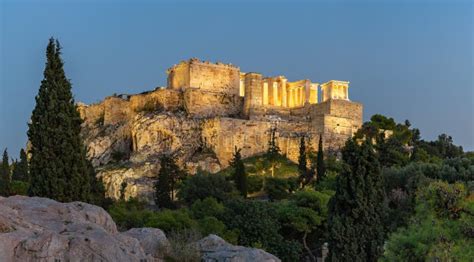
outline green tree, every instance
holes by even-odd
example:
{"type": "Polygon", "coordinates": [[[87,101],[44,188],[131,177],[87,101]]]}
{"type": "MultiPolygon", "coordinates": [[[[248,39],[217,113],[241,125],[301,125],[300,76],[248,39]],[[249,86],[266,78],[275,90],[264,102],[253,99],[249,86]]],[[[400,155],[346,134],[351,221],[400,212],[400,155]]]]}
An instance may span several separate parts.
{"type": "Polygon", "coordinates": [[[239,199],[234,199],[225,203],[226,211],[222,218],[222,220],[230,230],[239,230],[238,243],[240,245],[262,248],[267,251],[277,256],[284,261],[298,261],[299,256],[301,249],[301,245],[297,242],[293,240],[286,240],[279,232],[281,225],[278,220],[278,213],[274,204],[269,202],[245,200],[239,199]]]}
{"type": "Polygon", "coordinates": [[[20,151],[20,161],[19,161],[15,163],[12,175],[12,180],[27,182],[29,181],[28,161],[26,153],[22,148],[20,151]]]}
{"type": "Polygon", "coordinates": [[[320,135],[319,140],[318,147],[316,168],[317,172],[317,177],[318,181],[321,181],[326,175],[326,168],[324,159],[323,144],[322,135],[320,135]]]}
{"type": "Polygon", "coordinates": [[[225,176],[218,174],[211,174],[203,172],[198,172],[196,175],[190,176],[185,179],[181,185],[178,194],[179,199],[184,200],[186,203],[191,204],[195,201],[199,199],[203,200],[208,197],[212,197],[219,201],[223,201],[233,197],[233,196],[237,194],[233,185],[233,184],[226,180],[225,176]]]}
{"type": "Polygon", "coordinates": [[[280,149],[277,144],[276,141],[276,128],[272,127],[270,131],[270,139],[268,145],[268,149],[266,155],[266,157],[271,164],[271,176],[274,177],[275,170],[275,166],[280,156],[280,149]]]}
{"type": "Polygon", "coordinates": [[[306,151],[305,138],[303,135],[300,139],[299,153],[298,162],[299,178],[303,186],[310,182],[308,181],[309,177],[308,176],[309,174],[307,166],[307,160],[306,151]]]}
{"type": "Polygon", "coordinates": [[[415,213],[407,227],[402,227],[392,234],[387,241],[382,261],[471,261],[474,256],[474,240],[473,236],[474,220],[474,200],[464,185],[459,183],[453,184],[449,184],[439,181],[433,181],[429,185],[419,188],[417,192],[415,213]]]}
{"type": "Polygon", "coordinates": [[[7,149],[5,149],[3,153],[2,161],[0,169],[0,195],[5,196],[9,196],[11,192],[11,178],[9,160],[7,149]]]}
{"type": "Polygon", "coordinates": [[[184,172],[180,169],[172,158],[168,155],[163,155],[160,160],[160,168],[157,181],[155,185],[155,200],[157,205],[163,208],[170,208],[174,207],[174,196],[177,184],[181,180],[185,177],[184,172]]]}
{"type": "Polygon", "coordinates": [[[237,189],[244,198],[247,196],[247,175],[246,173],[244,164],[240,153],[241,149],[237,149],[237,147],[235,147],[235,151],[233,155],[233,159],[232,159],[229,164],[233,171],[232,176],[234,180],[237,189]]]}
{"type": "Polygon", "coordinates": [[[365,141],[359,146],[354,138],[346,143],[342,153],[345,164],[344,170],[338,177],[338,187],[334,196],[330,201],[329,230],[330,237],[329,242],[329,248],[333,261],[376,261],[381,254],[385,231],[383,221],[384,221],[385,209],[384,199],[385,197],[383,181],[378,160],[373,147],[369,140],[365,141]]]}
{"type": "Polygon", "coordinates": [[[89,201],[94,198],[92,187],[97,183],[94,170],[86,156],[86,148],[80,135],[82,121],[76,107],[71,90],[71,84],[67,78],[63,69],[63,62],[61,58],[61,48],[58,41],[51,38],[46,50],[47,61],[44,72],[44,76],[36,100],[36,105],[33,111],[29,125],[28,136],[31,146],[30,174],[31,180],[29,191],[29,195],[34,196],[48,197],[62,202],[77,201],[89,201]]]}

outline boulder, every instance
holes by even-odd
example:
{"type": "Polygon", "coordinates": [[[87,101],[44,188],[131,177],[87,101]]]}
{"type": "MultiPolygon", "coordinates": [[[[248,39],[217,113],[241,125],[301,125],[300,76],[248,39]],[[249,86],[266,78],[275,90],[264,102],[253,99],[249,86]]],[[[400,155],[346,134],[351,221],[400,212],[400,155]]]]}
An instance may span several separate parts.
{"type": "Polygon", "coordinates": [[[13,196],[8,198],[0,198],[0,255],[1,261],[120,261],[158,261],[151,255],[147,254],[138,239],[118,232],[116,225],[108,213],[100,207],[80,202],[60,203],[50,199],[35,197],[13,196]]]}
{"type": "MultiPolygon", "coordinates": [[[[81,202],[62,203],[46,198],[19,196],[14,196],[6,198],[0,197],[0,262],[28,261],[43,262],[69,261],[73,262],[92,261],[110,262],[120,261],[155,262],[164,260],[171,252],[172,246],[162,231],[155,228],[134,228],[122,233],[118,231],[115,223],[107,212],[102,208],[89,204],[81,202]]],[[[269,262],[280,261],[278,258],[262,250],[258,249],[232,245],[215,235],[211,235],[193,243],[202,256],[202,261],[224,261],[228,262],[253,261],[264,261],[269,262]]],[[[180,251],[174,249],[174,253],[180,251]]]]}
{"type": "Polygon", "coordinates": [[[155,258],[159,258],[163,259],[165,255],[170,253],[171,246],[163,231],[159,229],[155,228],[133,228],[121,234],[132,237],[138,240],[144,251],[149,254],[155,258]]]}
{"type": "Polygon", "coordinates": [[[212,234],[200,240],[197,244],[198,248],[201,253],[202,257],[202,261],[209,262],[243,262],[250,261],[273,262],[278,262],[281,260],[275,256],[260,249],[243,247],[244,246],[236,246],[228,243],[224,240],[216,235],[212,234]]]}

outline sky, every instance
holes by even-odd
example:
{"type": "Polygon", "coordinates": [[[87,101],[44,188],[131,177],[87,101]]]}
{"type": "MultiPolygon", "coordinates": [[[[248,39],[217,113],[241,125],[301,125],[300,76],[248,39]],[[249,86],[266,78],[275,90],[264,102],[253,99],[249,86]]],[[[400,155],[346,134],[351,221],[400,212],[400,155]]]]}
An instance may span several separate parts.
{"type": "Polygon", "coordinates": [[[45,61],[45,48],[50,37],[58,38],[62,46],[67,77],[71,80],[76,101],[94,103],[113,93],[137,93],[166,85],[166,69],[182,60],[197,57],[203,60],[218,61],[237,65],[245,72],[258,72],[268,76],[285,75],[289,80],[310,79],[314,82],[323,83],[332,79],[350,81],[349,93],[350,99],[364,104],[364,119],[368,120],[372,114],[385,114],[400,122],[409,119],[413,126],[419,128],[424,139],[433,140],[442,132],[453,136],[454,142],[469,150],[474,150],[474,68],[473,64],[474,34],[473,1],[179,1],[50,1],[0,0],[0,149],[7,147],[12,157],[18,157],[18,152],[27,142],[27,126],[42,77],[45,61]]]}

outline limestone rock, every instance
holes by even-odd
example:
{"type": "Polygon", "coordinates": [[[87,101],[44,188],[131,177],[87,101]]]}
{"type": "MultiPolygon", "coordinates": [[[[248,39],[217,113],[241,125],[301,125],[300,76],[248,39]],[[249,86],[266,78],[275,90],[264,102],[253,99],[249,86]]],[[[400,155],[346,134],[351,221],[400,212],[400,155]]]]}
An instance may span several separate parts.
{"type": "Polygon", "coordinates": [[[4,262],[15,261],[142,261],[144,260],[155,261],[151,255],[147,255],[137,239],[118,232],[115,224],[109,214],[99,207],[80,202],[61,203],[45,198],[17,196],[6,198],[0,198],[0,223],[2,230],[0,234],[0,257],[4,262]]]}
{"type": "MultiPolygon", "coordinates": [[[[46,198],[17,196],[6,198],[0,197],[0,261],[4,262],[25,261],[45,262],[56,261],[86,262],[93,261],[109,262],[122,261],[144,261],[155,262],[162,261],[171,252],[171,246],[165,235],[160,229],[152,228],[134,228],[122,233],[118,232],[116,225],[108,213],[100,207],[80,202],[62,203],[46,198]]],[[[278,258],[262,250],[231,245],[215,235],[210,235],[195,243],[202,256],[202,261],[227,261],[231,262],[248,261],[280,261],[278,258]]]]}
{"type": "Polygon", "coordinates": [[[244,246],[236,246],[228,243],[220,237],[212,234],[200,240],[197,244],[200,251],[202,255],[202,261],[209,262],[244,262],[248,261],[271,262],[277,262],[282,261],[275,256],[260,249],[243,247],[244,246]]]}
{"type": "Polygon", "coordinates": [[[146,253],[151,255],[155,258],[159,258],[163,259],[165,254],[169,254],[171,246],[165,234],[160,229],[152,228],[133,228],[121,234],[132,237],[139,240],[140,244],[146,253]]]}

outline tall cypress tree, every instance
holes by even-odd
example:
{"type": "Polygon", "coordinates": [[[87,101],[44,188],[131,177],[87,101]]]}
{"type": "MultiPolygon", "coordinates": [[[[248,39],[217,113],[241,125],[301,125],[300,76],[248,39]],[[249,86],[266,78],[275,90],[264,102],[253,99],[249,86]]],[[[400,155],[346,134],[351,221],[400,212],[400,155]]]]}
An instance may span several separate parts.
{"type": "Polygon", "coordinates": [[[322,135],[320,135],[319,139],[317,157],[317,167],[316,165],[317,171],[317,180],[319,181],[323,178],[325,177],[326,168],[325,166],[324,157],[323,146],[322,135]]]}
{"type": "Polygon", "coordinates": [[[280,155],[280,149],[276,143],[276,128],[272,127],[270,131],[270,139],[268,145],[268,149],[266,154],[266,158],[270,161],[271,165],[271,175],[273,178],[274,174],[274,171],[276,163],[277,162],[280,155]]]}
{"type": "Polygon", "coordinates": [[[299,153],[298,162],[298,168],[300,177],[300,181],[304,184],[303,185],[307,182],[308,176],[307,160],[306,153],[305,139],[303,135],[300,139],[299,153]]]}
{"type": "Polygon", "coordinates": [[[26,153],[23,148],[20,151],[20,159],[19,161],[15,163],[14,168],[12,174],[12,180],[27,182],[29,181],[28,161],[26,153]]]}
{"type": "Polygon", "coordinates": [[[234,150],[233,158],[230,162],[230,167],[232,168],[233,172],[232,176],[234,180],[236,187],[240,193],[244,198],[247,196],[247,175],[245,171],[245,167],[240,153],[241,149],[237,149],[237,147],[235,147],[235,152],[234,150]]]}
{"type": "Polygon", "coordinates": [[[29,124],[28,137],[31,144],[30,181],[29,195],[34,196],[48,197],[62,202],[77,201],[90,201],[93,197],[91,188],[96,182],[95,173],[89,161],[86,157],[86,149],[80,134],[82,120],[76,107],[71,90],[71,85],[65,74],[61,57],[61,48],[58,41],[51,38],[46,49],[46,62],[43,79],[36,100],[36,104],[29,124]]]}
{"type": "Polygon", "coordinates": [[[173,208],[174,206],[173,199],[174,201],[174,192],[176,188],[178,181],[183,179],[185,175],[183,171],[179,168],[173,159],[168,155],[163,155],[160,159],[160,168],[157,181],[155,185],[155,201],[157,205],[163,208],[173,208]]]}
{"type": "Polygon", "coordinates": [[[10,170],[9,159],[7,149],[5,149],[3,153],[2,162],[0,168],[0,195],[5,196],[9,196],[11,192],[11,181],[10,170]]]}
{"type": "Polygon", "coordinates": [[[343,150],[344,170],[338,177],[337,182],[338,187],[335,194],[331,200],[329,206],[329,247],[332,261],[377,261],[377,258],[381,255],[384,237],[383,218],[385,214],[385,208],[384,199],[385,195],[379,162],[370,141],[366,141],[359,145],[352,139],[347,142],[343,150]]]}

